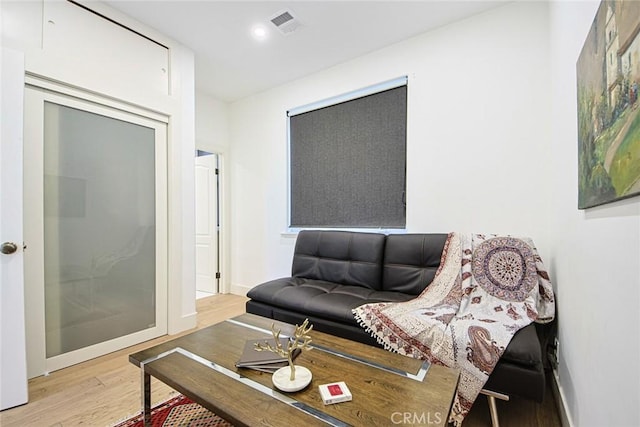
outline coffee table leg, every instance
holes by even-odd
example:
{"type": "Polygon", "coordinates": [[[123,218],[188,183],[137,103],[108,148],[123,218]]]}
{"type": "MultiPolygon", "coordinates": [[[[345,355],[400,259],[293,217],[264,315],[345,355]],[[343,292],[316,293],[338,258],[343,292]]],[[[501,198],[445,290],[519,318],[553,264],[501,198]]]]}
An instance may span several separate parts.
{"type": "Polygon", "coordinates": [[[142,377],[142,411],[144,426],[147,427],[151,427],[151,387],[150,389],[151,381],[151,376],[144,371],[144,366],[141,367],[142,377]]]}

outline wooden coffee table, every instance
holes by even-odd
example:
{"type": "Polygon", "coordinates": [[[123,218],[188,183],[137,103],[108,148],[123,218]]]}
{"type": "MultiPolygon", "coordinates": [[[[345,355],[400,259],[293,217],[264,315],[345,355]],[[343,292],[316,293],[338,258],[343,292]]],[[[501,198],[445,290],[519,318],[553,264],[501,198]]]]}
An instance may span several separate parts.
{"type": "Polygon", "coordinates": [[[142,395],[145,425],[150,425],[150,380],[153,376],[236,426],[272,425],[277,426],[306,425],[361,425],[366,426],[413,425],[446,426],[459,378],[459,371],[403,356],[370,346],[315,331],[311,332],[313,349],[305,351],[296,359],[296,365],[302,365],[311,370],[313,377],[311,384],[300,392],[282,393],[272,385],[270,374],[242,368],[234,368],[247,340],[269,338],[272,322],[286,335],[292,334],[294,326],[249,314],[245,314],[130,355],[130,362],[140,367],[142,372],[142,395]],[[324,406],[318,390],[318,385],[345,380],[353,396],[353,401],[324,406]]]}

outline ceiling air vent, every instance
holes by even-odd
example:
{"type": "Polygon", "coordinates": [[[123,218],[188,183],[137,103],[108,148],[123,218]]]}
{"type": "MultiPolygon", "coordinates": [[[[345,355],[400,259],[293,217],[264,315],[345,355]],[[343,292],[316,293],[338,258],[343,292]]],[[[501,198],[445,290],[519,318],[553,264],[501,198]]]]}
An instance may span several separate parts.
{"type": "Polygon", "coordinates": [[[279,12],[270,18],[271,23],[284,35],[288,35],[292,33],[301,26],[300,22],[290,10],[286,10],[279,12]]]}

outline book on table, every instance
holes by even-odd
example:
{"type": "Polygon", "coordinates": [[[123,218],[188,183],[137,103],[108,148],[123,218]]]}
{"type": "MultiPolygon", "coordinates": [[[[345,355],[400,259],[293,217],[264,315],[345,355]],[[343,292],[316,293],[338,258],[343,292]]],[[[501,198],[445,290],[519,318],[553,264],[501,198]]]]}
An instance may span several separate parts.
{"type": "MultiPolygon", "coordinates": [[[[272,373],[278,369],[289,365],[287,357],[283,357],[276,353],[266,350],[259,351],[255,349],[255,343],[263,344],[267,342],[275,347],[275,339],[271,339],[253,340],[248,340],[245,344],[242,355],[235,366],[239,368],[248,368],[260,371],[272,373]]],[[[289,339],[287,338],[279,338],[282,345],[286,350],[289,339]]],[[[295,348],[292,359],[295,359],[302,350],[295,348]]]]}

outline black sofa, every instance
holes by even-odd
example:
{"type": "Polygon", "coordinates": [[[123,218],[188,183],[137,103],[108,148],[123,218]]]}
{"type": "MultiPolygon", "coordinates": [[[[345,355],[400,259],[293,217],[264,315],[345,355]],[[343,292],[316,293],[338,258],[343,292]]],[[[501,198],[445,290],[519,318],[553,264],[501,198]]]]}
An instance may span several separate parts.
{"type": "MultiPolygon", "coordinates": [[[[304,230],[298,234],[293,259],[291,277],[281,278],[257,285],[247,293],[246,312],[299,325],[307,317],[316,330],[372,345],[380,346],[356,321],[351,310],[360,305],[371,302],[406,301],[416,297],[431,283],[439,266],[447,234],[385,234],[357,232],[304,230]]],[[[542,346],[534,324],[530,324],[516,333],[490,376],[483,392],[489,396],[493,421],[497,423],[494,397],[507,399],[510,394],[542,402],[545,389],[545,377],[542,346]]]]}

